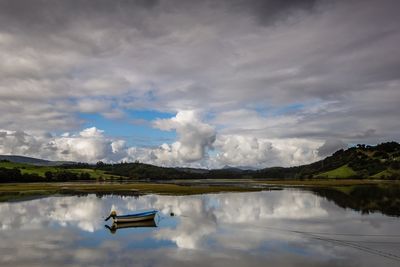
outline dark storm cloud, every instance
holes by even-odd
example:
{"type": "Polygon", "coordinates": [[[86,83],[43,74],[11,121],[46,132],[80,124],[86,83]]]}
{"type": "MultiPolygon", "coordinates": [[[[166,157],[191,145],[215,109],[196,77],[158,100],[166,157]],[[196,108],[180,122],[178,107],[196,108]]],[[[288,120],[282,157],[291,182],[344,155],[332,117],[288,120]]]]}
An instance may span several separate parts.
{"type": "Polygon", "coordinates": [[[268,1],[262,0],[234,0],[232,1],[227,1],[227,5],[230,5],[234,10],[239,11],[246,11],[255,17],[256,21],[262,24],[267,26],[276,22],[282,19],[285,20],[290,16],[296,13],[301,11],[306,12],[310,12],[314,10],[318,1],[316,0],[293,0],[289,1],[273,0],[268,1]]]}
{"type": "Polygon", "coordinates": [[[113,1],[103,0],[92,1],[88,0],[53,1],[47,0],[33,0],[29,1],[13,0],[1,0],[0,5],[1,14],[0,21],[3,28],[13,32],[23,32],[26,34],[39,34],[56,33],[64,30],[77,20],[82,20],[91,23],[100,23],[105,22],[110,25],[128,25],[137,28],[141,30],[145,30],[146,26],[141,20],[144,16],[157,16],[161,13],[166,12],[176,12],[191,13],[199,9],[206,7],[212,12],[213,7],[224,12],[245,13],[255,18],[255,20],[263,25],[268,25],[280,20],[284,20],[293,14],[299,11],[312,11],[316,5],[317,0],[295,0],[287,1],[271,0],[267,1],[259,0],[207,1],[165,0],[117,0],[113,1]]]}
{"type": "Polygon", "coordinates": [[[331,139],[329,139],[325,141],[325,142],[318,150],[318,154],[320,157],[324,157],[329,156],[333,153],[339,150],[339,149],[343,149],[347,148],[347,146],[343,141],[339,140],[331,139]]]}

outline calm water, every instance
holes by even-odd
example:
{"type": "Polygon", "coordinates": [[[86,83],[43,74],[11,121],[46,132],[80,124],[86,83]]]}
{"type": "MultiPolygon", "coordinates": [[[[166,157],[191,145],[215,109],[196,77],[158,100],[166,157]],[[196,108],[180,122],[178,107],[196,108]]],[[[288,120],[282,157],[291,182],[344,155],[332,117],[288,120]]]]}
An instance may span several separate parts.
{"type": "Polygon", "coordinates": [[[53,197],[13,203],[0,203],[0,266],[181,266],[400,266],[400,219],[376,213],[365,215],[353,210],[340,208],[331,202],[310,192],[286,189],[279,191],[215,194],[188,196],[172,196],[148,195],[137,198],[112,196],[99,198],[94,195],[83,197],[53,197]],[[156,217],[157,227],[118,229],[113,235],[104,225],[104,218],[112,209],[116,209],[120,214],[150,208],[160,209],[160,216],[156,217]],[[167,215],[172,211],[178,216],[172,217],[167,215]]]}

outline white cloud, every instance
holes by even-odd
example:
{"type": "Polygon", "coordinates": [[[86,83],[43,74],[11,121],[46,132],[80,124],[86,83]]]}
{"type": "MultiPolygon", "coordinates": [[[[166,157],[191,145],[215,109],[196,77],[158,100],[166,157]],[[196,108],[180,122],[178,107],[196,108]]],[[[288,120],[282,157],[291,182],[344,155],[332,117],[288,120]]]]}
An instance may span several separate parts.
{"type": "Polygon", "coordinates": [[[216,158],[216,159],[220,166],[228,165],[233,166],[267,167],[276,166],[289,166],[305,164],[318,160],[317,150],[321,143],[317,141],[311,141],[304,139],[263,139],[240,135],[219,135],[215,144],[215,146],[218,152],[216,158]]]}
{"type": "Polygon", "coordinates": [[[8,154],[23,155],[53,160],[76,161],[95,163],[100,160],[108,162],[135,161],[165,166],[182,166],[220,168],[226,165],[256,167],[260,168],[274,166],[291,166],[309,163],[320,159],[318,153],[321,148],[322,142],[303,139],[265,139],[241,135],[230,135],[218,134],[212,126],[201,121],[199,114],[193,111],[181,111],[174,118],[156,120],[153,125],[164,130],[176,130],[178,134],[178,140],[170,144],[165,143],[155,148],[144,147],[144,148],[128,146],[125,140],[108,137],[100,130],[95,127],[87,128],[76,134],[72,133],[64,133],[58,136],[29,134],[22,132],[0,130],[0,154],[8,154]]]}
{"type": "Polygon", "coordinates": [[[87,162],[93,162],[97,160],[104,160],[112,154],[112,146],[111,148],[112,141],[104,137],[103,132],[99,130],[94,127],[83,130],[77,135],[69,137],[56,138],[49,143],[56,148],[57,153],[57,157],[64,160],[75,160],[87,162]]]}
{"type": "Polygon", "coordinates": [[[104,135],[102,130],[92,127],[83,130],[77,134],[64,133],[59,136],[35,136],[23,132],[7,131],[0,131],[0,154],[10,154],[32,156],[52,160],[79,161],[92,163],[99,160],[110,161],[117,161],[125,157],[126,153],[125,148],[125,141],[121,140],[115,140],[104,135]]]}
{"type": "Polygon", "coordinates": [[[271,142],[264,140],[259,140],[254,137],[249,137],[234,135],[225,136],[219,136],[217,140],[215,145],[218,149],[217,159],[222,165],[239,166],[264,166],[267,164],[274,164],[278,159],[278,152],[273,146],[271,142]]]}
{"type": "Polygon", "coordinates": [[[200,115],[196,111],[190,110],[179,111],[176,116],[170,119],[159,119],[153,122],[155,128],[168,131],[175,129],[178,135],[178,140],[172,144],[163,144],[157,149],[153,150],[153,154],[156,162],[167,164],[173,162],[176,164],[192,162],[201,160],[205,158],[208,149],[211,149],[216,137],[215,129],[212,126],[201,121],[200,115]]]}

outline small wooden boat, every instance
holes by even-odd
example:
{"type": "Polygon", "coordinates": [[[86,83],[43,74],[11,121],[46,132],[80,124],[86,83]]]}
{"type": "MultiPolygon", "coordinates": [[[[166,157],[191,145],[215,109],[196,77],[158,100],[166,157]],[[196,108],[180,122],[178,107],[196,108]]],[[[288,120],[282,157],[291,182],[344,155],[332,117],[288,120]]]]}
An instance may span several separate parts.
{"type": "Polygon", "coordinates": [[[120,223],[122,222],[116,223],[114,222],[111,226],[105,225],[106,228],[109,229],[112,234],[115,234],[117,230],[127,228],[142,228],[157,227],[156,222],[153,220],[145,220],[147,221],[128,222],[120,223]]]}
{"type": "Polygon", "coordinates": [[[141,221],[154,220],[155,215],[157,214],[157,210],[152,210],[148,211],[140,212],[136,213],[127,215],[117,215],[116,211],[112,211],[111,214],[104,220],[106,221],[111,218],[113,218],[114,223],[120,223],[137,222],[141,221]]]}

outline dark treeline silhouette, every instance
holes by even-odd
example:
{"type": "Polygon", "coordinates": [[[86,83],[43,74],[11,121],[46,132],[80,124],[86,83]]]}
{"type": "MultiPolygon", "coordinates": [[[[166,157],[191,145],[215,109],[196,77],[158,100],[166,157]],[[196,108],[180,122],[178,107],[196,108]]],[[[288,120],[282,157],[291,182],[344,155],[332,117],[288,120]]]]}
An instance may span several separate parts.
{"type": "Polygon", "coordinates": [[[63,164],[59,167],[61,167],[65,169],[78,169],[93,168],[93,165],[89,164],[90,163],[78,162],[72,162],[74,163],[63,164]]]}
{"type": "Polygon", "coordinates": [[[11,169],[7,168],[0,168],[0,183],[21,182],[63,182],[67,181],[90,180],[90,173],[75,173],[62,170],[62,171],[53,172],[47,171],[44,176],[33,173],[21,173],[21,170],[16,168],[11,169]]]}

